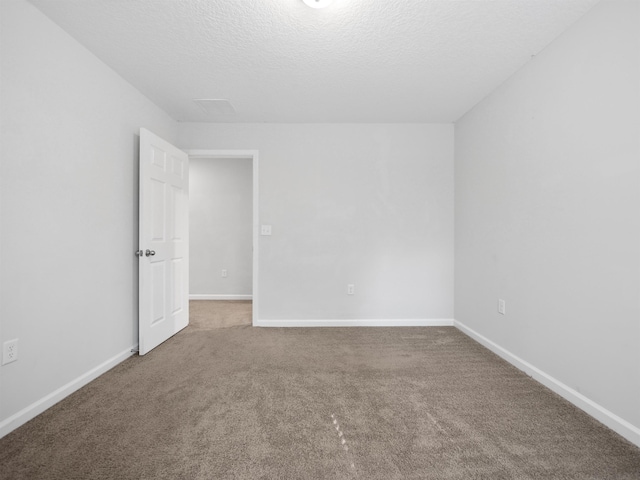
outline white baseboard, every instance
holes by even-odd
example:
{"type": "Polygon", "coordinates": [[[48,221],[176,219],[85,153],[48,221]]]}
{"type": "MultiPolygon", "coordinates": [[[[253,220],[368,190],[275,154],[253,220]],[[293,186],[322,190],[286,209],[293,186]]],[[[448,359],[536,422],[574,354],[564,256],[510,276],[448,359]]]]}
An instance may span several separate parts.
{"type": "Polygon", "coordinates": [[[0,439],[6,435],[35,417],[82,387],[86,385],[101,375],[133,355],[133,352],[137,351],[139,346],[135,345],[130,348],[118,354],[61,387],[6,419],[0,423],[0,439]]]}
{"type": "Polygon", "coordinates": [[[255,322],[253,326],[262,327],[395,327],[440,326],[454,326],[454,319],[332,319],[286,320],[270,320],[260,319],[255,322]]]}
{"type": "Polygon", "coordinates": [[[631,442],[640,447],[640,429],[556,379],[529,363],[513,354],[462,323],[456,320],[454,326],[511,364],[588,414],[631,442]]]}
{"type": "Polygon", "coordinates": [[[213,294],[190,294],[189,297],[190,300],[252,300],[252,294],[246,295],[227,295],[221,294],[223,295],[213,294]]]}

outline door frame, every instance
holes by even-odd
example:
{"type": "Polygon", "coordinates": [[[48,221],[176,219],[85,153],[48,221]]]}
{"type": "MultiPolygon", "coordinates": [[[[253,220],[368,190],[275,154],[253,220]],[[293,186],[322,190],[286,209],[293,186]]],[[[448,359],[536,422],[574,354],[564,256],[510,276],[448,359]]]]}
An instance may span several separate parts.
{"type": "Polygon", "coordinates": [[[190,159],[218,159],[223,158],[250,159],[252,162],[252,266],[252,326],[258,326],[258,292],[259,264],[258,260],[259,248],[259,234],[260,230],[259,225],[259,150],[227,150],[207,149],[189,150],[185,150],[190,159]]]}

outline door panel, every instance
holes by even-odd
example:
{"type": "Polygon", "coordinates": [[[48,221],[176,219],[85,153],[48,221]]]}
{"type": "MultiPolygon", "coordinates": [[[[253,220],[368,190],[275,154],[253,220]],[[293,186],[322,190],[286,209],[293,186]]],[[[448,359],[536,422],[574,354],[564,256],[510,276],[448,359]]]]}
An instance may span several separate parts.
{"type": "Polygon", "coordinates": [[[188,155],[145,129],[140,130],[140,224],[139,253],[140,260],[139,291],[139,354],[143,355],[188,325],[189,308],[188,297],[188,155]]]}

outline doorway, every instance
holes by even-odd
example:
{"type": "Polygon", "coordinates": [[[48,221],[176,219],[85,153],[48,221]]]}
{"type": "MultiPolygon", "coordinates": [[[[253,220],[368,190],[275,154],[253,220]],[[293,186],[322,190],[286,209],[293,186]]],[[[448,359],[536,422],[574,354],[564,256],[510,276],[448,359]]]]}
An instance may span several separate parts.
{"type": "Polygon", "coordinates": [[[191,171],[190,182],[190,245],[191,262],[190,300],[252,301],[251,322],[255,327],[258,317],[258,240],[259,236],[258,221],[258,152],[253,150],[188,150],[191,171]]]}

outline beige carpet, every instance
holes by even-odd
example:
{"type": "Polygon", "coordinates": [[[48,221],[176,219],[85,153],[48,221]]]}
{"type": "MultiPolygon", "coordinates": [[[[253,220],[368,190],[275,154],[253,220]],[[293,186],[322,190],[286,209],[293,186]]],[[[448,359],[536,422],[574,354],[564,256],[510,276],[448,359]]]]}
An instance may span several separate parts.
{"type": "Polygon", "coordinates": [[[190,329],[204,330],[237,326],[248,326],[252,325],[252,301],[211,301],[193,300],[189,302],[190,314],[190,329]]]}
{"type": "Polygon", "coordinates": [[[131,358],[0,441],[0,478],[5,479],[426,479],[640,479],[640,450],[453,328],[355,328],[263,329],[244,326],[217,328],[226,321],[207,324],[204,317],[144,357],[131,358]]]}

